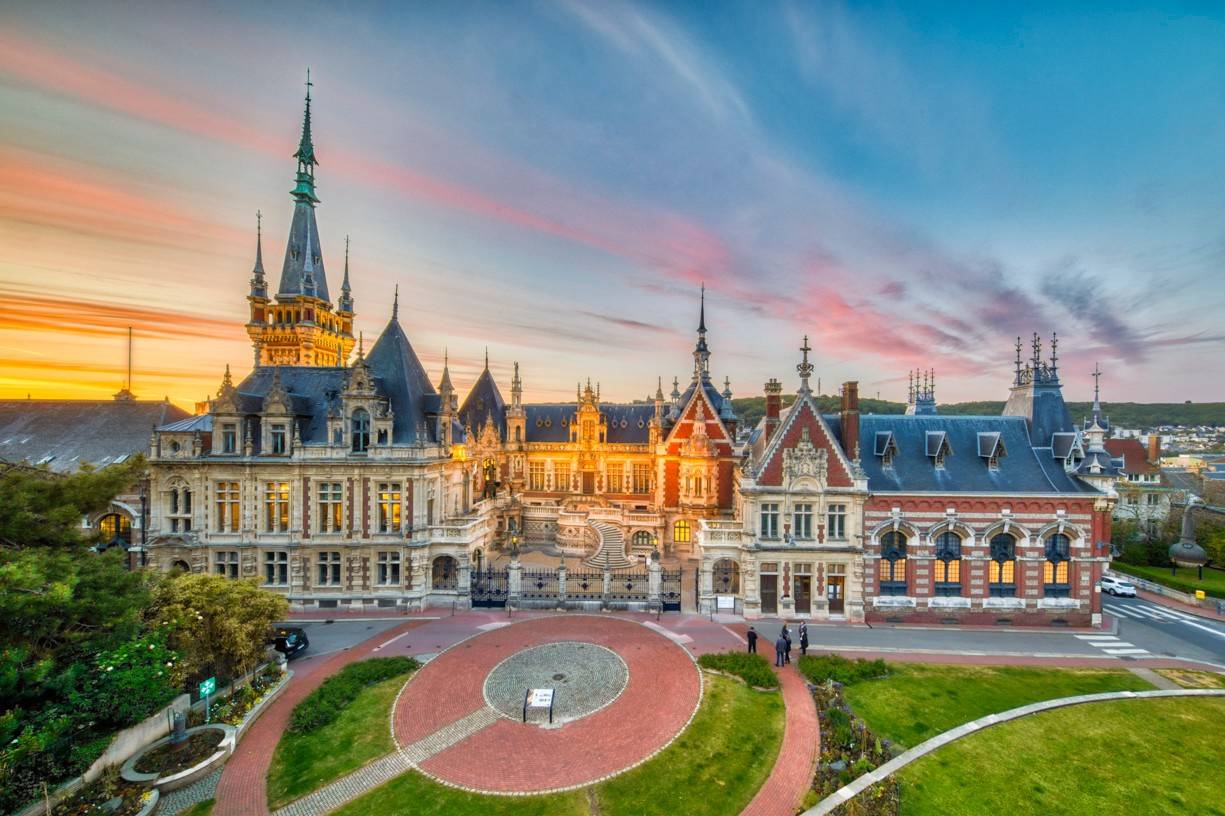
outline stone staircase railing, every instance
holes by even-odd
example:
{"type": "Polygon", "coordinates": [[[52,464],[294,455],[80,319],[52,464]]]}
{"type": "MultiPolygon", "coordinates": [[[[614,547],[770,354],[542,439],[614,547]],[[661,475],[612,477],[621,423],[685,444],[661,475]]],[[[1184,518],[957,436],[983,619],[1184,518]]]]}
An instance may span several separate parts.
{"type": "Polygon", "coordinates": [[[589,526],[595,531],[599,538],[599,543],[594,554],[585,561],[589,566],[600,569],[626,569],[635,565],[626,555],[624,535],[618,527],[607,523],[592,521],[589,526]]]}

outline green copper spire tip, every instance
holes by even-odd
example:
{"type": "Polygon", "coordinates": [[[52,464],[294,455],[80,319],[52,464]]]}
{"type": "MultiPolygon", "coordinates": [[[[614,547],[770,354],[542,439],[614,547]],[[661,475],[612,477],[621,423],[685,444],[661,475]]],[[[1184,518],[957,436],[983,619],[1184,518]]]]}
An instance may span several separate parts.
{"type": "Polygon", "coordinates": [[[309,68],[307,70],[305,105],[301,137],[298,148],[294,155],[298,162],[294,190],[290,192],[298,201],[311,204],[319,203],[314,186],[314,168],[318,163],[314,150],[311,129],[311,91],[312,85],[309,68]]]}

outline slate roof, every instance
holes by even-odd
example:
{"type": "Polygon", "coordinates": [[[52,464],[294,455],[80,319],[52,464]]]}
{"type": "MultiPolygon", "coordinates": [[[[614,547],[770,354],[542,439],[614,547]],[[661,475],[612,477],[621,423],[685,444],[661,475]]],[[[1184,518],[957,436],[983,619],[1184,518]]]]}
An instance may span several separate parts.
{"type": "Polygon", "coordinates": [[[425,442],[431,441],[435,435],[434,423],[426,421],[427,414],[437,414],[439,407],[439,397],[399,323],[394,315],[366,357],[366,361],[382,384],[381,393],[390,398],[394,413],[393,441],[397,443],[413,443],[419,440],[425,442]]]}
{"type": "MultiPolygon", "coordinates": [[[[634,404],[617,404],[605,403],[600,405],[601,415],[606,419],[608,428],[608,442],[615,444],[647,444],[649,440],[649,424],[654,414],[654,406],[648,403],[634,404]]],[[[552,403],[548,404],[530,404],[524,406],[526,417],[526,442],[567,442],[569,438],[569,423],[577,411],[577,403],[552,403]]]]}
{"type": "Polygon", "coordinates": [[[477,434],[489,417],[497,427],[500,439],[506,440],[505,402],[489,369],[485,367],[458,411],[459,422],[463,426],[471,428],[477,434]]]}
{"type": "Polygon", "coordinates": [[[211,432],[213,426],[212,415],[208,414],[203,414],[176,421],[159,426],[157,430],[168,432],[211,432]]]}
{"type": "Polygon", "coordinates": [[[1060,432],[1071,432],[1075,430],[1058,382],[1031,382],[1013,388],[1002,412],[1004,416],[1022,417],[1027,421],[1030,444],[1035,447],[1048,447],[1054,434],[1060,432]]]}
{"type": "MultiPolygon", "coordinates": [[[[861,463],[873,492],[918,492],[1093,493],[1095,489],[1064,471],[1062,462],[1054,457],[1050,448],[1034,448],[1029,443],[1028,427],[1023,417],[993,416],[914,415],[860,415],[860,440],[876,440],[880,434],[890,434],[896,448],[890,468],[883,467],[881,457],[861,450],[861,463]],[[952,452],[944,457],[944,468],[936,468],[928,454],[928,432],[943,432],[952,452]],[[1006,452],[995,470],[989,469],[986,457],[1001,443],[1006,452]]],[[[825,415],[826,421],[840,440],[843,434],[838,415],[825,415]]]]}
{"type": "MultiPolygon", "coordinates": [[[[721,415],[724,399],[714,384],[708,379],[704,378],[702,384],[703,389],[714,411],[716,416],[721,415]]],[[[689,386],[680,397],[674,408],[669,411],[668,416],[669,420],[673,422],[679,419],[680,412],[684,410],[689,404],[697,387],[697,381],[691,381],[689,386]]]]}
{"type": "MultiPolygon", "coordinates": [[[[340,404],[339,395],[344,391],[348,374],[347,369],[338,367],[288,366],[264,366],[254,369],[237,387],[240,414],[257,414],[262,411],[263,401],[273,381],[274,372],[279,375],[282,386],[288,394],[295,415],[299,418],[301,438],[304,444],[327,444],[327,418],[329,409],[340,404]]],[[[259,434],[252,440],[258,444],[259,434]]]]}
{"type": "Polygon", "coordinates": [[[326,301],[330,301],[314,207],[303,201],[298,201],[295,205],[277,294],[278,298],[295,296],[303,294],[302,282],[306,271],[310,266],[315,286],[315,296],[326,301]],[[310,252],[306,251],[309,240],[310,252]]]}
{"type": "Polygon", "coordinates": [[[148,449],[153,427],[189,418],[191,414],[166,401],[0,400],[0,459],[12,462],[44,463],[55,472],[68,473],[77,470],[83,462],[102,467],[148,449]]]}
{"type": "Polygon", "coordinates": [[[1164,480],[1173,488],[1198,496],[1203,493],[1203,485],[1200,475],[1192,471],[1181,469],[1164,469],[1163,474],[1164,480]]]}

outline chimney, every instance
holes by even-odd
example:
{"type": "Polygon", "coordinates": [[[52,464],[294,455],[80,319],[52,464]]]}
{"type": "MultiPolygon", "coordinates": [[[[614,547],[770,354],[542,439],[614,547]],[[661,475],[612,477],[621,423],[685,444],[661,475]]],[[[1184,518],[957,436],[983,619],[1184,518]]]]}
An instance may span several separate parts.
{"type": "Polygon", "coordinates": [[[765,396],[765,444],[769,443],[780,422],[782,384],[775,378],[771,378],[764,386],[765,396]]]}
{"type": "Polygon", "coordinates": [[[848,381],[843,384],[842,389],[841,419],[843,446],[847,455],[853,459],[858,459],[859,431],[859,414],[858,381],[848,381]]]}
{"type": "Polygon", "coordinates": [[[1160,464],[1160,437],[1158,433],[1154,431],[1148,435],[1148,459],[1150,464],[1155,465],[1160,464]]]}

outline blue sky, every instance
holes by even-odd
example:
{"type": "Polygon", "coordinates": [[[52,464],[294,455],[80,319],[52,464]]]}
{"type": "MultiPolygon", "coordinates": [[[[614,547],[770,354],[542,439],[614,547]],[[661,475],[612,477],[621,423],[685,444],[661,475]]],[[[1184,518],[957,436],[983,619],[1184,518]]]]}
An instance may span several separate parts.
{"type": "Polygon", "coordinates": [[[643,397],[659,377],[688,376],[699,281],[707,284],[714,371],[740,395],[757,394],[769,376],[793,384],[801,336],[810,334],[823,386],[858,378],[864,394],[903,397],[908,367],[935,368],[942,401],[1005,397],[1015,336],[1058,331],[1070,398],[1086,398],[1092,365],[1100,360],[1106,397],[1119,400],[1222,400],[1221,274],[1225,259],[1225,13],[1210,4],[1087,5],[752,3],[466,3],[165,6],[7,3],[0,18],[0,299],[0,393],[84,396],[113,391],[125,325],[137,326],[137,385],[188,403],[214,389],[226,362],[243,371],[251,357],[242,328],[256,208],[265,212],[265,257],[274,268],[283,252],[305,67],[313,69],[321,233],[330,276],[339,279],[345,234],[353,235],[352,273],[361,329],[372,336],[386,323],[393,286],[400,284],[403,323],[435,378],[446,348],[461,391],[478,373],[486,344],[500,379],[520,360],[528,399],[556,399],[590,376],[609,398],[643,397]]]}

